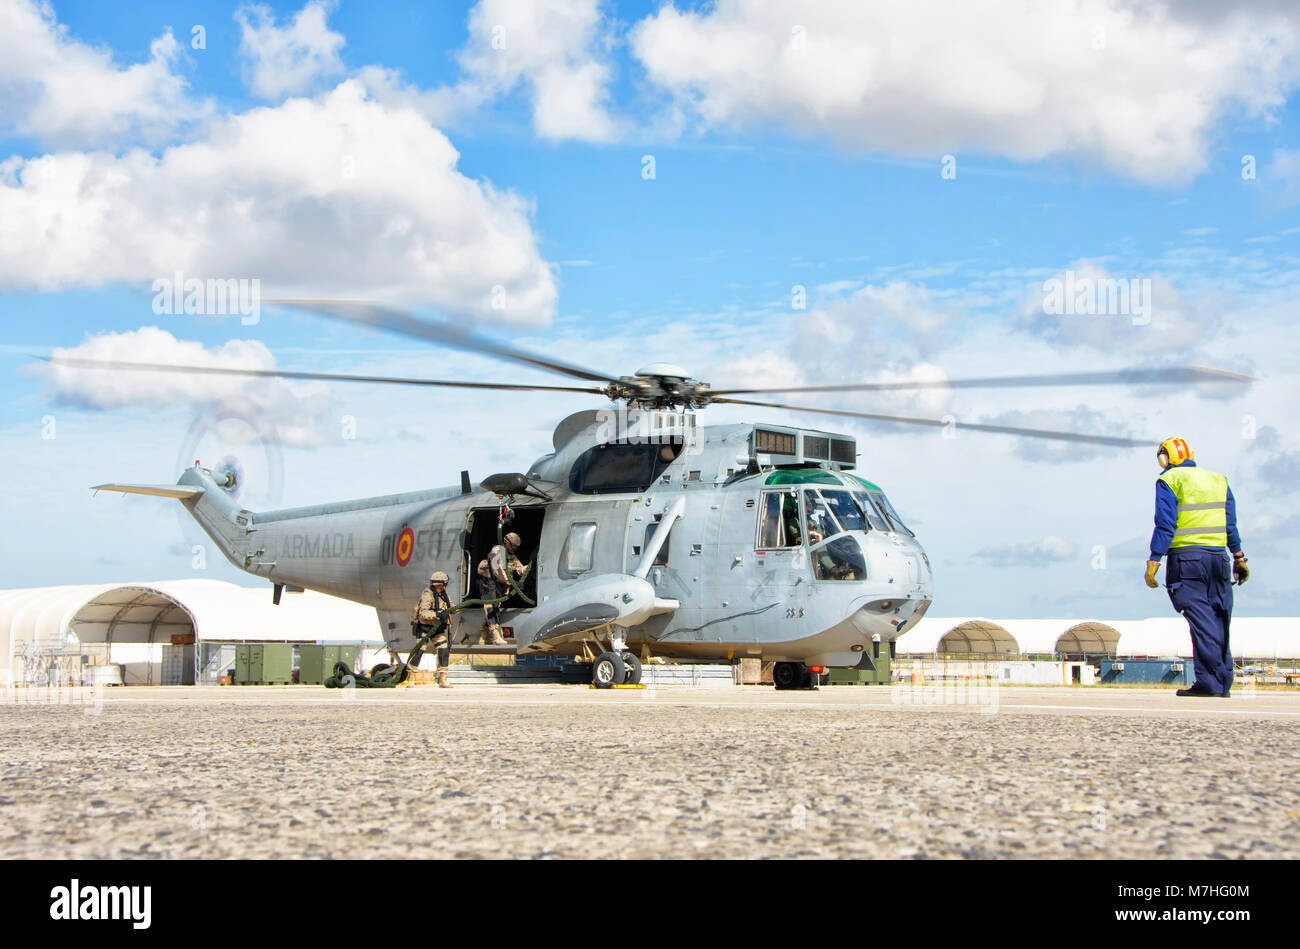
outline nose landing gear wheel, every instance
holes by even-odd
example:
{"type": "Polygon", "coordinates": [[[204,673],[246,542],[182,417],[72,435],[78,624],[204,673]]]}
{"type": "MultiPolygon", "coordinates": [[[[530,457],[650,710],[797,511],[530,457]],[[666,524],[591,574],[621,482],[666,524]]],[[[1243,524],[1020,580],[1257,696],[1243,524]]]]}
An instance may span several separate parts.
{"type": "Polygon", "coordinates": [[[612,652],[603,652],[594,662],[592,666],[592,684],[599,689],[608,689],[617,684],[623,684],[627,674],[627,670],[622,657],[618,653],[612,652]]]}
{"type": "Polygon", "coordinates": [[[621,658],[625,667],[625,675],[622,684],[635,685],[640,683],[642,674],[642,666],[640,661],[634,653],[630,652],[623,652],[621,658]]]}

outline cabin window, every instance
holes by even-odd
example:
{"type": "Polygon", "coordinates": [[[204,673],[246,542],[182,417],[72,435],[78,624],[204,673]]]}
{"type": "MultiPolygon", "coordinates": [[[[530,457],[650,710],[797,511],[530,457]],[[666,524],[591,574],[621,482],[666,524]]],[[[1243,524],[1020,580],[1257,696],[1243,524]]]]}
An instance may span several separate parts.
{"type": "Polygon", "coordinates": [[[562,560],[567,578],[589,571],[592,567],[597,524],[593,522],[579,522],[571,525],[562,560]]]}
{"type": "Polygon", "coordinates": [[[570,487],[575,493],[586,494],[624,493],[644,491],[660,477],[681,451],[680,443],[659,444],[608,444],[595,446],[579,456],[570,473],[570,487]]]}

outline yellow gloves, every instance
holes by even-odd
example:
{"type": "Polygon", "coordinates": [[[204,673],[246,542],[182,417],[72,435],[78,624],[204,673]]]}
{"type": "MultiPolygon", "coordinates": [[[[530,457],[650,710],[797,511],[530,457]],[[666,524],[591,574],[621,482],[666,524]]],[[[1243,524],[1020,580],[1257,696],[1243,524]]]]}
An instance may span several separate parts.
{"type": "MultiPolygon", "coordinates": [[[[1234,556],[1233,575],[1238,585],[1245,583],[1250,575],[1245,556],[1234,556]]],[[[1156,588],[1160,585],[1155,578],[1160,566],[1159,561],[1148,560],[1146,564],[1145,579],[1146,585],[1150,588],[1156,588]]]]}
{"type": "Polygon", "coordinates": [[[1244,584],[1250,576],[1250,571],[1247,565],[1247,560],[1243,554],[1238,555],[1234,555],[1233,572],[1234,577],[1239,585],[1244,584]]]}

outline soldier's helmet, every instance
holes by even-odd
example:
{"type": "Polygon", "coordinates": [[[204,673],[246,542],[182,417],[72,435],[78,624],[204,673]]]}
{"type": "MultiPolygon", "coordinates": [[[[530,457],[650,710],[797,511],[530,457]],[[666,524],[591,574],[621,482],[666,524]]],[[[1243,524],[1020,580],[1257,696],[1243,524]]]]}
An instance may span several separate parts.
{"type": "Polygon", "coordinates": [[[449,576],[443,571],[439,570],[432,573],[430,577],[430,582],[433,583],[447,584],[449,581],[449,576]]]}
{"type": "Polygon", "coordinates": [[[513,532],[511,532],[504,535],[504,541],[518,549],[521,545],[521,540],[518,534],[513,532]]]}

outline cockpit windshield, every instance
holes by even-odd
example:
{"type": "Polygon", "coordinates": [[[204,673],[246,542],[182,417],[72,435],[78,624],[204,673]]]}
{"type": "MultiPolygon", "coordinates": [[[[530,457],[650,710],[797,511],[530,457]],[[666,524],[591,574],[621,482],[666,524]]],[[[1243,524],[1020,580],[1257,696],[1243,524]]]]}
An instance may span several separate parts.
{"type": "Polygon", "coordinates": [[[822,488],[818,489],[805,489],[805,508],[812,542],[847,531],[892,530],[885,516],[874,507],[865,493],[822,488]],[[820,538],[813,533],[821,534],[820,538]]]}
{"type": "Polygon", "coordinates": [[[872,529],[883,531],[890,531],[891,527],[885,517],[872,502],[870,497],[866,492],[856,491],[852,493],[852,499],[872,529]]]}
{"type": "Polygon", "coordinates": [[[809,545],[819,543],[826,538],[843,532],[845,528],[840,525],[832,512],[832,508],[816,489],[806,489],[804,493],[804,505],[806,524],[806,540],[809,545]]]}
{"type": "Polygon", "coordinates": [[[883,492],[870,492],[868,496],[890,523],[891,529],[909,536],[916,536],[904,524],[896,511],[883,492]]]}

